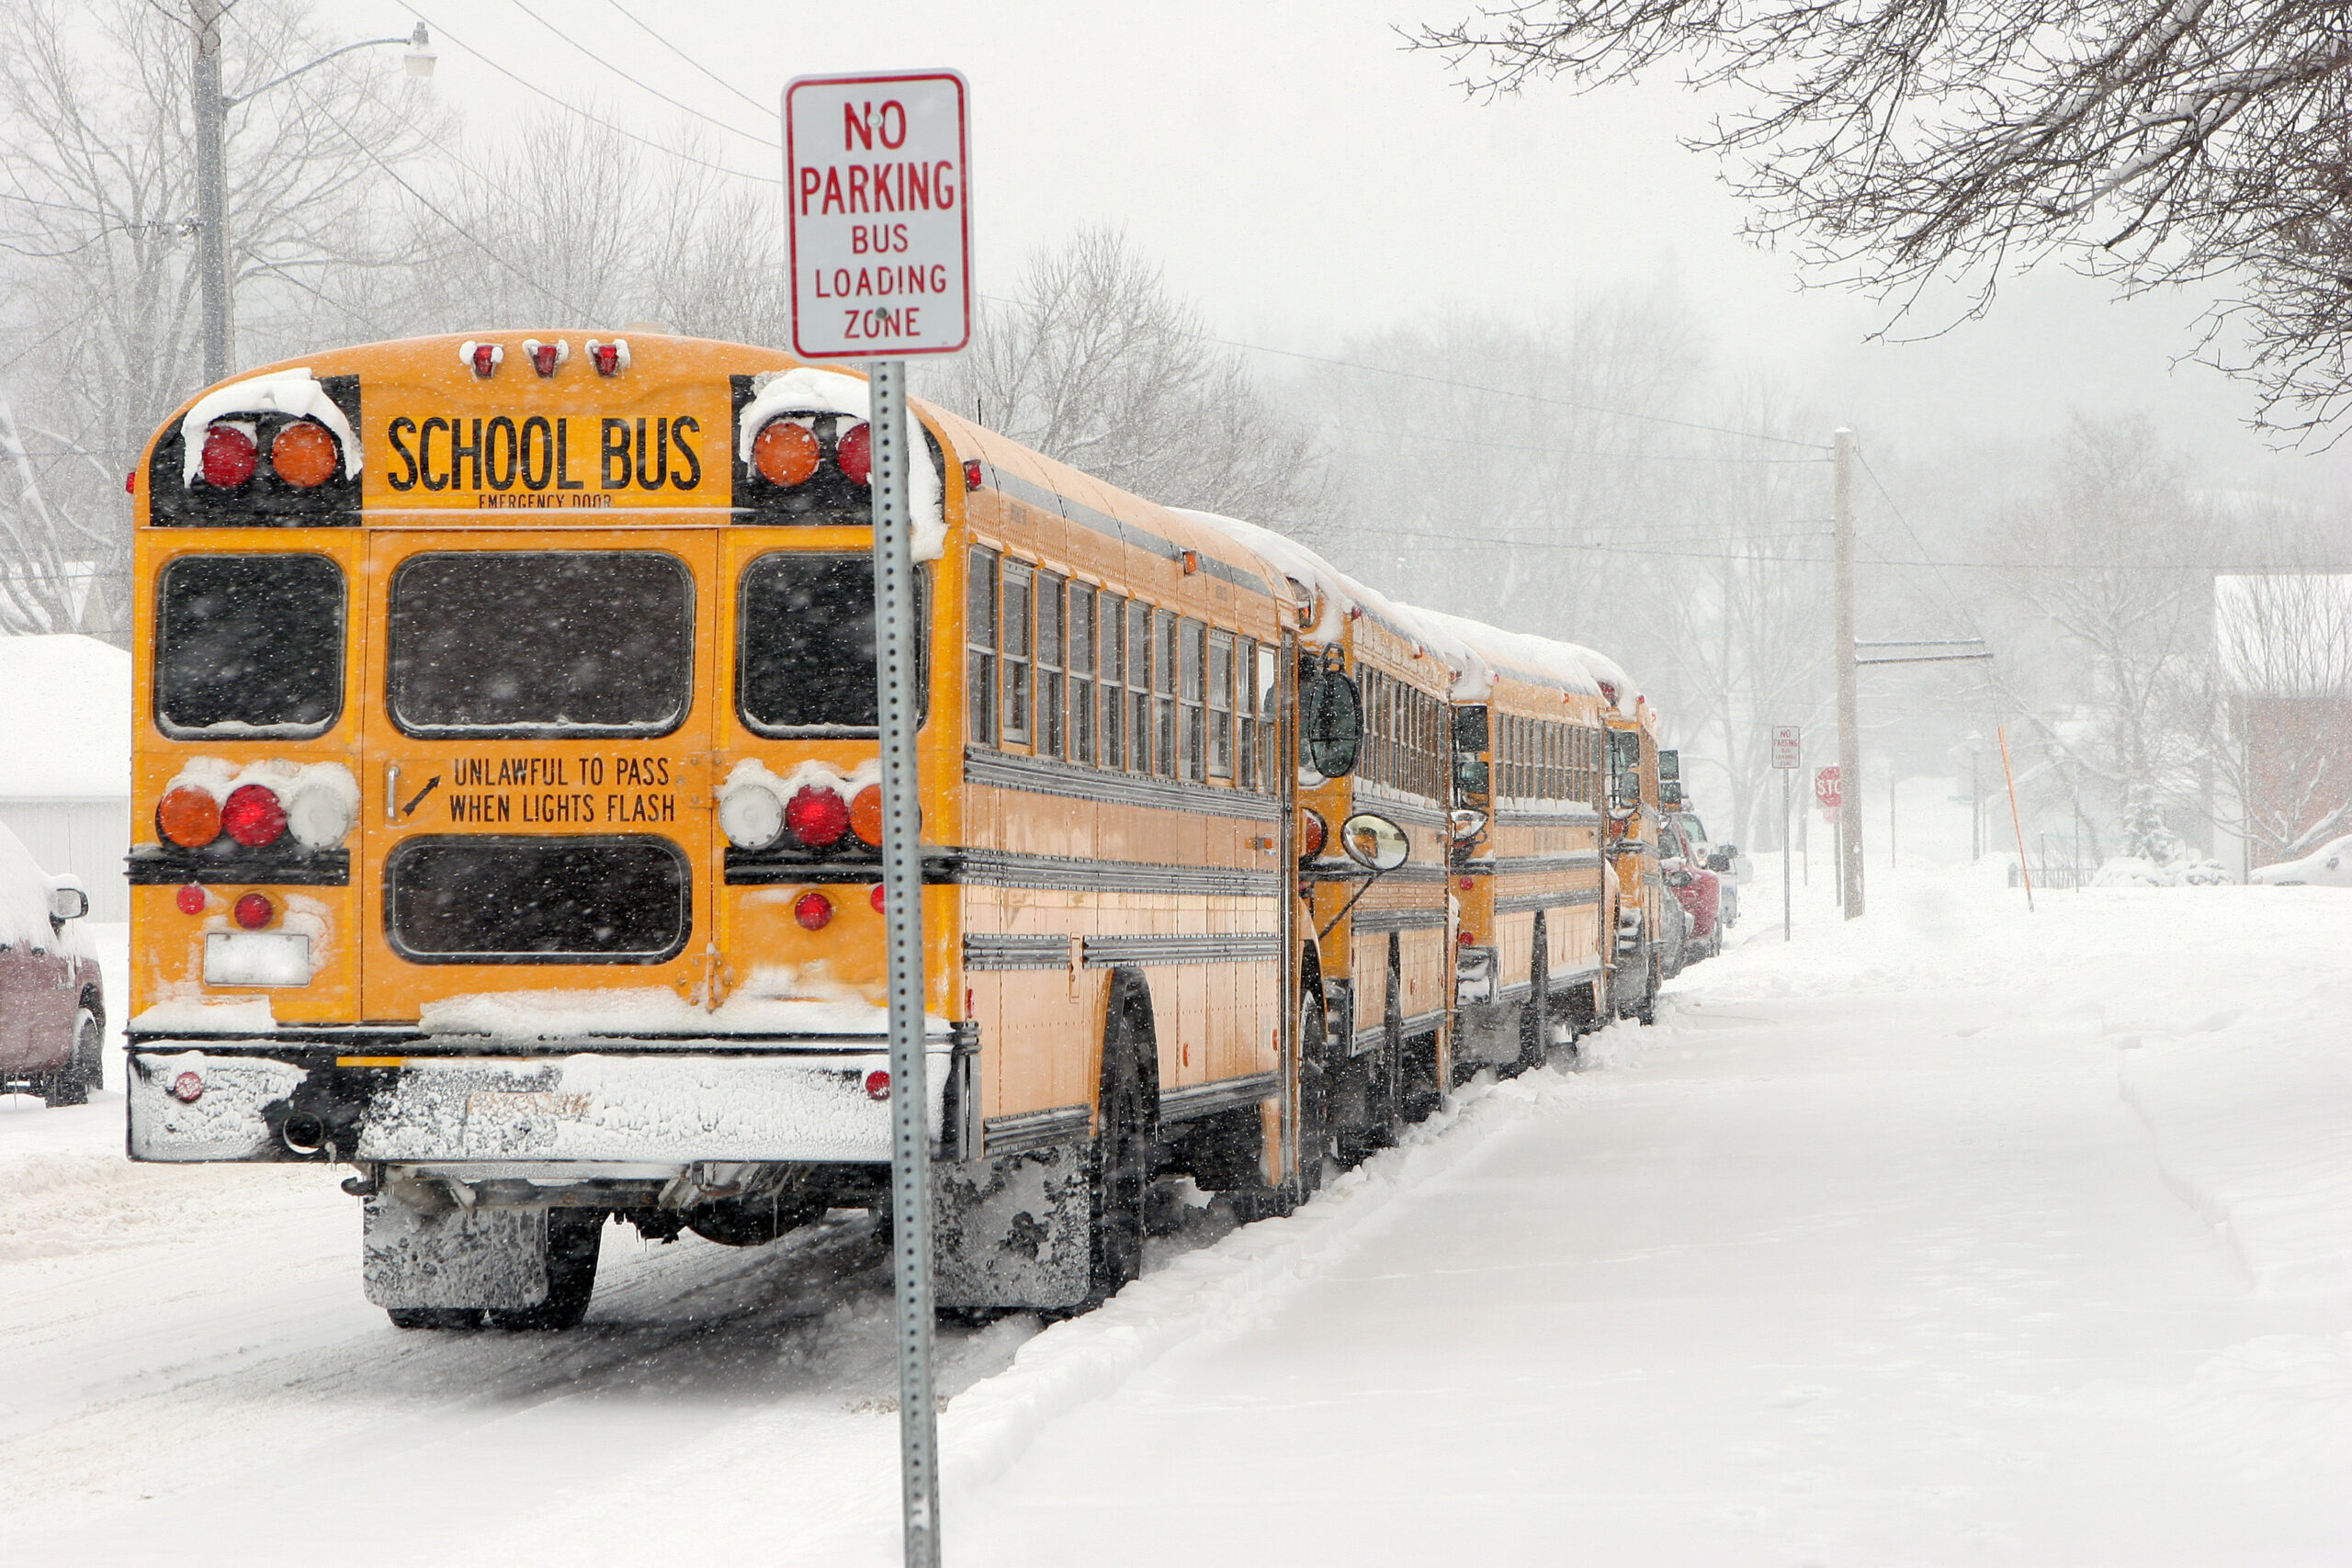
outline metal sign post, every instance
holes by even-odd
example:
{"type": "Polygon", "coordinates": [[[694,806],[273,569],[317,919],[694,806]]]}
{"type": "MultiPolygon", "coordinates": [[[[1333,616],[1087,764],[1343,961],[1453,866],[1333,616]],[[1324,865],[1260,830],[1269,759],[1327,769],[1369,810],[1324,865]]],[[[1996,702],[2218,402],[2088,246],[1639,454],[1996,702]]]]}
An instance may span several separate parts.
{"type": "Polygon", "coordinates": [[[917,750],[917,614],[910,473],[929,457],[908,422],[905,355],[956,353],[969,340],[970,273],[966,83],[953,71],[795,79],[784,93],[786,191],[791,244],[795,351],[802,357],[868,359],[876,667],[892,1123],[892,1245],[900,1389],[904,1562],[911,1568],[938,1568],[942,1552],[934,1374],[928,1109],[917,750]]]}
{"type": "Polygon", "coordinates": [[[1771,740],[1771,764],[1781,775],[1784,942],[1792,941],[1792,839],[1793,830],[1792,813],[1792,782],[1794,772],[1801,764],[1801,726],[1773,726],[1771,740]]]}

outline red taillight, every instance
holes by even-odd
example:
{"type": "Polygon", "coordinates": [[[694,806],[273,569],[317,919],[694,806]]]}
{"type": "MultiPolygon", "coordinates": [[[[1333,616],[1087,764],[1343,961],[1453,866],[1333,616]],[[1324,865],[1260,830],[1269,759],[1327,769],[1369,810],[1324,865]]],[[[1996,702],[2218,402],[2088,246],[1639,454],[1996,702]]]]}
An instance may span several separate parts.
{"type": "Polygon", "coordinates": [[[1457,944],[1465,947],[1475,945],[1475,935],[1473,931],[1467,929],[1463,929],[1457,934],[1457,944]]]}
{"type": "Polygon", "coordinates": [[[194,916],[202,914],[207,907],[208,897],[203,888],[197,884],[185,885],[177,890],[175,897],[176,907],[183,914],[194,916]]]}
{"type": "Polygon", "coordinates": [[[560,345],[557,344],[539,343],[535,341],[527,345],[530,359],[537,374],[543,378],[552,377],[563,358],[560,345]]]}
{"type": "Polygon", "coordinates": [[[1328,841],[1328,826],[1318,814],[1311,810],[1302,810],[1299,816],[1300,852],[1301,859],[1310,859],[1322,854],[1328,841]]]}
{"type": "Polygon", "coordinates": [[[206,1088],[200,1076],[193,1071],[183,1071],[175,1077],[171,1085],[170,1091],[175,1098],[185,1103],[193,1103],[201,1097],[206,1088]]]}
{"type": "Polygon", "coordinates": [[[890,1075],[885,1070],[876,1069],[868,1073],[865,1080],[865,1088],[869,1099],[879,1101],[888,1100],[890,1091],[890,1075]]]}
{"type": "Polygon", "coordinates": [[[338,457],[334,436],[322,425],[313,420],[303,419],[281,427],[271,442],[270,455],[274,471],[280,479],[300,488],[316,488],[333,476],[338,457]]]}
{"type": "Polygon", "coordinates": [[[856,838],[867,846],[879,848],[883,835],[882,793],[878,784],[868,784],[860,790],[850,804],[850,826],[856,838]]]}
{"type": "Polygon", "coordinates": [[[886,892],[884,885],[876,884],[869,891],[869,901],[872,908],[876,913],[884,913],[886,907],[886,892]]]}
{"type": "Polygon", "coordinates": [[[821,930],[830,923],[833,914],[833,907],[830,899],[820,893],[812,892],[803,894],[795,903],[794,913],[796,920],[803,929],[813,931],[821,930]]]}
{"type": "Polygon", "coordinates": [[[785,819],[786,829],[806,848],[826,848],[839,841],[850,828],[850,809],[838,792],[825,786],[813,784],[800,788],[786,806],[785,819]]]}
{"type": "Polygon", "coordinates": [[[256,469],[258,449],[253,434],[234,424],[223,422],[211,424],[207,430],[200,459],[200,475],[206,484],[220,488],[234,488],[249,481],[256,469]]]}
{"type": "Polygon", "coordinates": [[[250,892],[238,898],[232,908],[232,917],[237,926],[248,931],[258,930],[267,925],[275,914],[274,907],[268,897],[257,892],[250,892]]]}
{"type": "Polygon", "coordinates": [[[502,345],[492,344],[473,344],[470,349],[470,366],[477,377],[486,378],[492,376],[503,356],[502,345]]]}
{"type": "Polygon", "coordinates": [[[136,494],[136,470],[127,473],[125,484],[126,493],[136,494]]]}
{"type": "Polygon", "coordinates": [[[759,473],[770,482],[782,487],[798,486],[817,471],[821,454],[819,439],[809,429],[785,418],[771,422],[759,432],[753,442],[752,461],[759,473]]]}
{"type": "Polygon", "coordinates": [[[984,488],[982,465],[977,460],[970,460],[962,465],[967,490],[977,491],[984,488]]]}
{"type": "Polygon", "coordinates": [[[842,472],[854,482],[862,485],[869,484],[871,479],[871,437],[869,426],[862,422],[840,434],[837,440],[836,461],[842,472]]]}
{"type": "Polygon", "coordinates": [[[159,836],[178,846],[191,849],[205,847],[219,838],[222,828],[221,804],[210,792],[192,784],[180,784],[169,790],[157,807],[156,820],[159,836]]]}
{"type": "Polygon", "coordinates": [[[250,783],[232,791],[220,809],[220,827],[240,845],[257,848],[274,843],[284,834],[288,820],[276,793],[266,785],[250,783]]]}
{"type": "Polygon", "coordinates": [[[617,339],[607,344],[590,338],[585,344],[597,375],[609,378],[627,368],[630,363],[627,340],[617,339]]]}

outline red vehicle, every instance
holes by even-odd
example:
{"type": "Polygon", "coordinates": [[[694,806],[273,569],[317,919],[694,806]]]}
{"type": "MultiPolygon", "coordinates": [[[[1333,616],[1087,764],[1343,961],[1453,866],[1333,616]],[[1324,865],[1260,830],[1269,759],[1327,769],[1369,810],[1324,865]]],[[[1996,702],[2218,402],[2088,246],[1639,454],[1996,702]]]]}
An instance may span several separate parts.
{"type": "Polygon", "coordinates": [[[1722,948],[1722,879],[1684,840],[1673,813],[1663,814],[1659,826],[1659,848],[1662,876],[1690,919],[1690,933],[1685,947],[1684,964],[1720,954],[1722,948]]]}
{"type": "Polygon", "coordinates": [[[85,938],[67,925],[87,912],[87,894],[70,877],[48,877],[9,829],[0,826],[0,1091],[39,1093],[50,1107],[83,1104],[100,1082],[104,1032],[103,988],[98,964],[85,938]]]}

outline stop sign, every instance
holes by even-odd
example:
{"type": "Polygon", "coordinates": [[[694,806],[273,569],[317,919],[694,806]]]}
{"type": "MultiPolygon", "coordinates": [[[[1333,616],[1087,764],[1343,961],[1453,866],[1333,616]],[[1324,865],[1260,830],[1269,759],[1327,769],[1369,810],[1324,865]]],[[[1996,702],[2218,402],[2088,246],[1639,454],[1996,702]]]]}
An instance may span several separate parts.
{"type": "Polygon", "coordinates": [[[1838,807],[1842,802],[1840,770],[1837,765],[1831,765],[1817,769],[1815,784],[1815,793],[1818,803],[1826,807],[1838,807]]]}

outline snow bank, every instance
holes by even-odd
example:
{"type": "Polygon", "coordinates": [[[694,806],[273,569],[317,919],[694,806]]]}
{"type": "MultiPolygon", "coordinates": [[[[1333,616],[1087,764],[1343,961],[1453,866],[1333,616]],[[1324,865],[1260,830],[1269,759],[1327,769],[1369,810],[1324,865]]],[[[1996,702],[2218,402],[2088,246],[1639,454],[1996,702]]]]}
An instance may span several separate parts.
{"type": "Polygon", "coordinates": [[[2219,862],[2208,861],[2162,864],[2144,858],[2112,857],[2102,863],[2093,877],[2093,886],[2102,887],[2145,886],[2222,886],[2234,880],[2219,862]]]}
{"type": "MultiPolygon", "coordinates": [[[[833,413],[868,422],[871,417],[870,389],[866,379],[836,370],[802,367],[788,370],[764,373],[752,378],[752,398],[740,417],[736,437],[738,463],[748,466],[752,462],[753,443],[760,430],[777,415],[833,413]]],[[[938,560],[944,552],[945,537],[943,479],[929,456],[918,423],[910,414],[909,432],[911,444],[925,456],[910,465],[910,513],[912,524],[912,556],[916,561],[938,560]]]]}
{"type": "Polygon", "coordinates": [[[357,479],[363,467],[360,443],[342,411],[318,384],[307,367],[268,373],[225,385],[199,398],[184,415],[179,431],[183,441],[183,483],[193,486],[200,471],[206,427],[217,419],[242,414],[275,413],[314,419],[330,430],[338,440],[346,479],[357,479]]]}
{"type": "Polygon", "coordinates": [[[127,799],[130,793],[131,660],[129,652],[81,635],[0,637],[0,732],[17,741],[0,750],[0,799],[127,799]]]}

